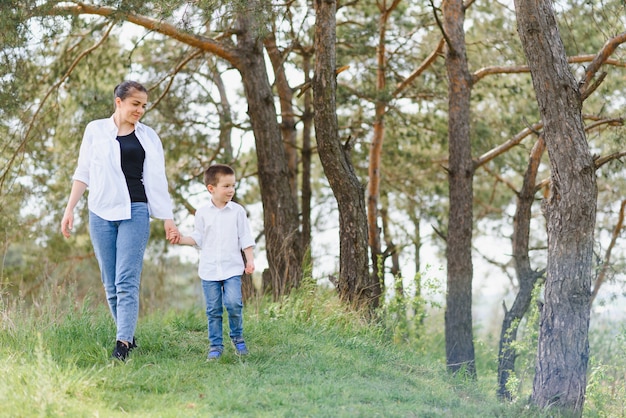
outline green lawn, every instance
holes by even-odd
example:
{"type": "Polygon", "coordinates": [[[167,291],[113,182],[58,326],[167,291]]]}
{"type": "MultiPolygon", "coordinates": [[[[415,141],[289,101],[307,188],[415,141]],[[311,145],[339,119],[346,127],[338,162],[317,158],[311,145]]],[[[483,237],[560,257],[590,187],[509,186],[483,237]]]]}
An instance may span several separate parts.
{"type": "MultiPolygon", "coordinates": [[[[395,342],[384,325],[367,325],[355,315],[344,311],[333,296],[319,293],[293,297],[281,305],[267,302],[254,303],[246,307],[245,333],[251,354],[240,360],[229,346],[219,361],[207,362],[206,319],[201,305],[185,311],[153,312],[140,318],[137,336],[139,347],[125,364],[108,359],[113,348],[114,328],[107,310],[100,305],[63,308],[56,306],[33,309],[1,306],[2,328],[0,334],[0,416],[9,417],[495,417],[545,416],[526,407],[523,402],[503,405],[495,397],[495,370],[481,370],[482,364],[495,365],[493,349],[485,350],[477,343],[477,354],[484,358],[479,363],[478,381],[463,381],[448,375],[444,367],[441,324],[434,324],[411,342],[395,342]]],[[[607,413],[591,408],[586,416],[624,416],[624,402],[605,403],[603,407],[607,413]]]]}

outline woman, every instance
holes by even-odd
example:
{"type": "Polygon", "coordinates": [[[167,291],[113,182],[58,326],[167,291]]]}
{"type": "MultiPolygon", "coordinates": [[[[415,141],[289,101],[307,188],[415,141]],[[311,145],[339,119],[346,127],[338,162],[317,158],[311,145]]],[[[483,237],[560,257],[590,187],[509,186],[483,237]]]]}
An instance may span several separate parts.
{"type": "Polygon", "coordinates": [[[146,87],[134,81],[124,81],[115,88],[115,110],[111,118],[91,121],[85,129],[69,199],[61,224],[62,234],[68,239],[74,222],[74,208],[88,187],[88,199],[90,236],[99,266],[108,303],[117,328],[116,345],[111,357],[124,361],[132,349],[136,347],[134,336],[139,312],[139,292],[143,258],[150,231],[150,216],[163,220],[167,239],[174,244],[179,238],[179,232],[173,220],[173,211],[165,171],[163,148],[159,137],[153,129],[139,122],[145,111],[148,97],[146,87]]]}

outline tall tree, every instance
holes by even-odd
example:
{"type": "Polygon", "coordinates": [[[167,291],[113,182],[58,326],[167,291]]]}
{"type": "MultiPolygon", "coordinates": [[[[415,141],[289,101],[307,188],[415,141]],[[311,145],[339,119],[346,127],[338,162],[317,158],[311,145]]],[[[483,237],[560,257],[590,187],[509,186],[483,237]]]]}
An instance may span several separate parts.
{"type": "Polygon", "coordinates": [[[586,139],[582,116],[582,99],[578,84],[570,70],[564,46],[557,25],[551,0],[526,1],[515,0],[519,34],[530,69],[537,100],[544,126],[544,136],[551,166],[550,194],[544,203],[548,234],[548,259],[544,303],[541,313],[536,372],[533,387],[532,402],[543,408],[553,407],[581,416],[586,390],[586,374],[589,355],[588,335],[590,311],[590,296],[597,190],[594,164],[586,139]]]}
{"type": "Polygon", "coordinates": [[[248,104],[248,110],[254,133],[259,170],[259,182],[261,186],[268,260],[271,274],[273,291],[276,298],[286,294],[294,287],[298,286],[302,277],[303,251],[299,228],[298,205],[291,185],[289,166],[276,114],[272,91],[267,72],[263,46],[263,31],[257,15],[262,5],[257,1],[249,1],[246,7],[239,17],[237,54],[239,58],[238,69],[241,73],[248,104]]]}
{"type": "Polygon", "coordinates": [[[380,175],[385,129],[384,119],[388,104],[388,97],[386,93],[387,86],[386,43],[386,34],[389,17],[401,0],[393,0],[388,6],[386,1],[376,2],[380,12],[378,27],[378,42],[376,54],[377,65],[376,72],[376,86],[377,98],[375,104],[375,111],[372,143],[370,147],[370,155],[368,167],[368,184],[367,209],[369,237],[368,235],[371,257],[373,278],[379,278],[384,285],[383,277],[384,271],[379,271],[382,265],[381,236],[379,224],[380,182],[380,175]]]}
{"type": "Polygon", "coordinates": [[[473,186],[474,164],[471,153],[470,126],[470,102],[472,83],[472,77],[469,71],[466,51],[464,25],[465,19],[465,6],[462,0],[443,0],[443,26],[444,36],[447,42],[446,55],[446,65],[448,77],[448,86],[449,120],[448,127],[449,149],[449,162],[448,169],[450,206],[449,210],[447,244],[447,288],[445,322],[446,360],[448,369],[454,372],[464,370],[468,376],[476,377],[472,322],[472,286],[473,274],[472,255],[473,203],[473,186]]]}
{"type": "Polygon", "coordinates": [[[356,306],[372,309],[378,306],[381,293],[381,288],[378,278],[369,274],[367,251],[367,219],[363,187],[353,168],[349,155],[349,149],[342,145],[339,138],[336,103],[336,58],[335,54],[336,34],[336,0],[316,0],[315,43],[316,56],[313,83],[313,103],[315,110],[314,120],[319,156],[339,207],[340,251],[340,270],[337,284],[340,298],[356,306]]]}

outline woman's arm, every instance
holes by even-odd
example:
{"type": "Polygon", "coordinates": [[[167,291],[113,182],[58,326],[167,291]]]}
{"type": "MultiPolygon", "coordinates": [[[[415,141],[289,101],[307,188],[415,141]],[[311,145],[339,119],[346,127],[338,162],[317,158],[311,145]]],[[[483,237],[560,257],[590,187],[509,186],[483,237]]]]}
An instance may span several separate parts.
{"type": "Polygon", "coordinates": [[[75,207],[87,188],[87,184],[81,181],[77,180],[73,181],[71,191],[61,224],[61,231],[65,238],[69,238],[71,229],[73,228],[74,216],[73,212],[75,207]]]}

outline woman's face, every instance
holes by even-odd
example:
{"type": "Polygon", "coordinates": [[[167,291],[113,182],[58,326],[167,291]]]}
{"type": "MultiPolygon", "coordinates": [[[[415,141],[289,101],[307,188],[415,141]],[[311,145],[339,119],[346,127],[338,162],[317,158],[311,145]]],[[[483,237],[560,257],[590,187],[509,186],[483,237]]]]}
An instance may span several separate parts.
{"type": "Polygon", "coordinates": [[[142,117],[145,112],[148,97],[146,93],[135,89],[134,88],[124,100],[118,97],[115,99],[117,110],[120,114],[122,123],[128,123],[134,125],[142,117]]]}

